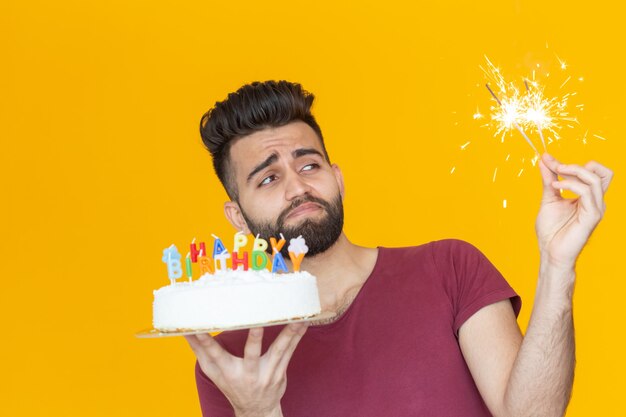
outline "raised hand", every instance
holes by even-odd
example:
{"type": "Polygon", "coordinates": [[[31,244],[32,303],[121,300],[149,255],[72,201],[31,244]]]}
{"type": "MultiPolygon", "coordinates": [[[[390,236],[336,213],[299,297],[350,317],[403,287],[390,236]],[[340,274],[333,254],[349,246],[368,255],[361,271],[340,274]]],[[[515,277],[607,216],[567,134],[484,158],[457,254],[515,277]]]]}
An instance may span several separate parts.
{"type": "Polygon", "coordinates": [[[606,209],[604,197],[613,176],[613,172],[599,163],[591,161],[584,166],[562,164],[548,154],[544,154],[539,162],[543,185],[543,195],[540,209],[536,221],[536,230],[542,258],[553,266],[563,269],[573,269],[577,258],[595,228],[603,216],[606,209]],[[579,197],[572,199],[562,198],[561,189],[574,192],[579,197]]]}
{"type": "Polygon", "coordinates": [[[238,417],[257,417],[282,416],[280,401],[286,390],[286,372],[288,364],[297,345],[308,328],[307,323],[294,323],[286,326],[277,337],[264,355],[261,355],[263,328],[256,328],[250,329],[244,350],[244,357],[240,358],[232,355],[224,349],[208,334],[201,334],[185,336],[196,356],[202,370],[215,384],[229,400],[238,417]]]}

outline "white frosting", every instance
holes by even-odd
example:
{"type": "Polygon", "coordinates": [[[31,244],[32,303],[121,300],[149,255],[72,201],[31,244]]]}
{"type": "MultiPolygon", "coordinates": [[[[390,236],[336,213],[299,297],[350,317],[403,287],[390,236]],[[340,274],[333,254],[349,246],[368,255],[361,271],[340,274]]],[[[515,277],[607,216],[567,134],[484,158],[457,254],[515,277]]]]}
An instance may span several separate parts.
{"type": "Polygon", "coordinates": [[[164,331],[223,328],[233,326],[255,324],[310,316],[320,313],[321,309],[316,281],[315,277],[307,272],[299,272],[280,274],[273,274],[266,270],[257,271],[229,270],[204,275],[197,280],[190,282],[181,282],[166,286],[154,291],[153,315],[153,328],[164,331]]]}

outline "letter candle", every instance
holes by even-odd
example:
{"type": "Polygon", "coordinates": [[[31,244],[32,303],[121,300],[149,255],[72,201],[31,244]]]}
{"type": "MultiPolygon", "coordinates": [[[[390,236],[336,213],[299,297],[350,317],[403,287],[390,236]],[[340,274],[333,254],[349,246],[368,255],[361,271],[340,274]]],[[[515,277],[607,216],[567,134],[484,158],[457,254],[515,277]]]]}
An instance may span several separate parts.
{"type": "Polygon", "coordinates": [[[272,264],[272,268],[271,272],[276,274],[279,270],[280,271],[288,272],[288,269],[285,263],[284,258],[280,252],[276,252],[274,255],[272,264]]]}
{"type": "Polygon", "coordinates": [[[166,263],[168,272],[168,276],[172,285],[175,285],[176,279],[181,277],[183,272],[181,268],[181,264],[180,259],[181,256],[174,244],[171,245],[171,246],[163,250],[163,254],[162,261],[166,263]]]}
{"type": "MultiPolygon", "coordinates": [[[[198,250],[195,243],[196,239],[195,236],[190,245],[191,261],[195,263],[196,261],[197,263],[197,257],[200,252],[198,250]]],[[[200,251],[204,251],[206,254],[206,251],[205,242],[201,242],[199,245],[200,247],[200,251]]]]}
{"type": "Polygon", "coordinates": [[[188,252],[185,259],[186,259],[186,271],[188,278],[191,283],[192,280],[192,263],[191,261],[190,252],[188,252]]]}
{"type": "Polygon", "coordinates": [[[270,238],[270,242],[273,250],[273,254],[279,252],[282,248],[286,241],[282,233],[280,234],[281,238],[278,242],[275,241],[277,240],[273,237],[270,238]]]}
{"type": "Polygon", "coordinates": [[[260,239],[258,233],[253,244],[253,252],[258,251],[265,252],[268,246],[268,244],[267,240],[261,238],[260,239]]]}
{"type": "Polygon", "coordinates": [[[240,231],[236,233],[234,237],[234,241],[233,252],[238,252],[240,248],[244,247],[247,244],[248,240],[247,236],[242,232],[244,231],[240,231]]]}
{"type": "Polygon", "coordinates": [[[213,256],[215,260],[216,255],[220,255],[224,253],[228,253],[227,249],[226,249],[221,240],[217,235],[212,234],[212,236],[215,239],[214,244],[213,256]]]}
{"type": "Polygon", "coordinates": [[[203,256],[203,251],[201,250],[198,258],[198,262],[200,267],[200,276],[201,276],[208,273],[208,274],[212,274],[216,271],[214,267],[211,259],[205,256],[203,256]]]}
{"type": "Polygon", "coordinates": [[[304,256],[308,251],[308,247],[305,242],[301,235],[296,238],[290,239],[290,244],[288,248],[288,253],[293,265],[294,272],[300,271],[300,265],[302,260],[304,256]]]}

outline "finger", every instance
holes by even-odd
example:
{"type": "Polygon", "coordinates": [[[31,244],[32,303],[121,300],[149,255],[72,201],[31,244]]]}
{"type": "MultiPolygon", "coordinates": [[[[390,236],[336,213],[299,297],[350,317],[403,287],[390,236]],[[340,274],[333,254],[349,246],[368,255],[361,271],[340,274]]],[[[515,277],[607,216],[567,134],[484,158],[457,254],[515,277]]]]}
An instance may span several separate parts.
{"type": "Polygon", "coordinates": [[[594,173],[580,166],[571,164],[573,165],[560,165],[558,169],[559,174],[564,176],[567,175],[574,177],[586,184],[590,186],[597,208],[603,208],[604,205],[603,198],[602,182],[600,177],[594,173]]]}
{"type": "Polygon", "coordinates": [[[191,334],[193,335],[183,335],[184,337],[187,341],[193,351],[196,352],[200,349],[200,344],[198,340],[197,339],[195,334],[191,334]]]}
{"type": "Polygon", "coordinates": [[[195,336],[199,346],[199,350],[210,357],[210,359],[217,363],[221,362],[231,357],[231,356],[210,334],[206,333],[199,333],[194,335],[195,336]]]}
{"type": "Polygon", "coordinates": [[[209,378],[217,384],[218,380],[222,373],[221,370],[211,358],[207,356],[203,350],[202,345],[198,339],[195,334],[191,335],[183,335],[191,347],[194,352],[202,370],[205,374],[209,378]]]}
{"type": "Polygon", "coordinates": [[[557,168],[561,163],[549,153],[544,153],[540,159],[550,170],[556,174],[557,168]]]}
{"type": "Polygon", "coordinates": [[[298,330],[298,337],[293,338],[285,354],[279,362],[277,366],[276,373],[280,375],[284,374],[292,357],[294,352],[305,333],[308,328],[308,323],[301,323],[304,325],[298,330]]]}
{"type": "Polygon", "coordinates": [[[267,354],[268,356],[268,365],[269,369],[275,370],[283,357],[287,355],[287,363],[306,329],[306,324],[302,323],[294,323],[286,326],[285,327],[274,341],[268,350],[267,354]]]}
{"type": "Polygon", "coordinates": [[[593,161],[589,161],[585,166],[585,168],[593,172],[601,178],[603,192],[606,193],[614,175],[613,171],[597,162],[593,161]]]}
{"type": "Polygon", "coordinates": [[[258,370],[262,347],[263,333],[264,329],[262,327],[258,328],[253,328],[249,330],[248,336],[244,350],[244,357],[243,364],[245,372],[254,373],[258,371],[258,370]]]}
{"type": "Polygon", "coordinates": [[[571,179],[565,179],[563,180],[554,182],[553,187],[571,191],[577,194],[583,211],[587,213],[598,220],[601,215],[601,211],[596,205],[591,190],[589,186],[579,181],[571,179]]]}
{"type": "Polygon", "coordinates": [[[556,172],[556,168],[559,162],[553,163],[554,159],[548,154],[544,154],[539,161],[539,167],[542,179],[543,187],[543,200],[549,202],[559,200],[562,198],[558,190],[553,189],[551,183],[558,180],[558,176],[556,172]]]}

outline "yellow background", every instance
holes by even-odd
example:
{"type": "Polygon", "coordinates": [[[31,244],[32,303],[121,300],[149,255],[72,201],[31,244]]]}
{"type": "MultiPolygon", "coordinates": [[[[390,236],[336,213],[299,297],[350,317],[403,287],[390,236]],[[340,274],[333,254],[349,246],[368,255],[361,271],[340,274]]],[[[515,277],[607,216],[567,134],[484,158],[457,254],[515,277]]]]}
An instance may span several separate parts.
{"type": "Polygon", "coordinates": [[[578,90],[577,101],[585,104],[580,127],[563,130],[563,140],[549,147],[558,158],[579,164],[593,158],[614,169],[617,176],[607,197],[608,213],[580,259],[575,300],[578,364],[569,417],[593,415],[624,416],[623,298],[625,289],[622,252],[625,229],[623,69],[624,11],[619,2],[519,1],[452,2],[277,2],[29,1],[5,0],[0,3],[0,120],[2,187],[2,288],[0,294],[2,325],[0,415],[200,416],[193,374],[194,357],[183,338],[138,340],[133,333],[151,325],[152,290],[168,283],[160,255],[171,242],[183,248],[193,236],[209,241],[211,232],[223,236],[229,247],[232,230],[221,214],[225,196],[212,171],[209,155],[202,147],[197,129],[201,115],[229,92],[253,80],[282,79],[298,81],[318,96],[314,110],[325,135],[332,160],[342,166],[347,185],[346,232],[353,241],[366,245],[401,246],[447,237],[463,238],[475,244],[491,259],[525,300],[519,323],[525,328],[531,311],[538,261],[533,225],[540,194],[539,171],[520,161],[533,155],[520,136],[512,133],[502,144],[471,118],[477,107],[486,114],[490,102],[479,67],[486,53],[509,77],[518,81],[537,63],[552,76],[546,80],[554,94],[578,90]],[[560,74],[555,54],[570,65],[560,74]],[[574,77],[562,90],[558,88],[567,73],[574,77]],[[579,139],[589,129],[587,146],[579,139]]]}

